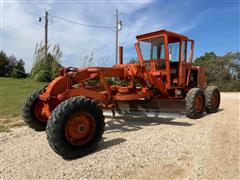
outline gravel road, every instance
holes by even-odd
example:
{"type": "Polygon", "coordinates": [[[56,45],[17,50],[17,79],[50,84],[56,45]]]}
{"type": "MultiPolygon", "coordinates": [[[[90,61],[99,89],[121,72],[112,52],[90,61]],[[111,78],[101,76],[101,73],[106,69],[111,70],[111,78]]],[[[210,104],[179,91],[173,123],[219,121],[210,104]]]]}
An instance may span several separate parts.
{"type": "Polygon", "coordinates": [[[26,127],[15,128],[9,133],[1,133],[1,147],[0,151],[1,159],[1,164],[0,177],[5,180],[14,179],[77,179],[81,178],[88,179],[240,179],[240,161],[239,157],[240,153],[240,130],[239,107],[240,93],[222,93],[222,101],[219,112],[214,114],[209,114],[198,120],[192,120],[185,118],[160,118],[116,119],[113,121],[107,121],[106,129],[101,142],[97,151],[89,155],[75,160],[67,161],[63,159],[52,151],[49,146],[47,141],[45,132],[35,132],[26,127]]]}

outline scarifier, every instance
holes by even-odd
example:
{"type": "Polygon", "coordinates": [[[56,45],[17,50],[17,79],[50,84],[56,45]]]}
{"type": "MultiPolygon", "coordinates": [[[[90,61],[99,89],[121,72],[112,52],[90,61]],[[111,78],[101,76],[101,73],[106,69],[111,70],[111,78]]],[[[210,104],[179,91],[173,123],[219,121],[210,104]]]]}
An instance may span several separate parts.
{"type": "Polygon", "coordinates": [[[30,127],[38,131],[46,130],[48,142],[53,150],[64,158],[73,158],[85,155],[94,150],[97,146],[102,137],[105,125],[103,111],[111,110],[114,115],[116,110],[118,114],[130,114],[137,111],[139,116],[160,116],[162,111],[166,111],[184,113],[187,117],[195,119],[201,117],[205,111],[209,113],[213,113],[218,111],[220,102],[220,93],[217,87],[211,86],[207,86],[203,68],[198,66],[193,66],[192,61],[193,57],[194,41],[185,36],[172,32],[164,30],[138,35],[135,46],[139,62],[123,64],[123,50],[121,46],[119,49],[119,63],[114,65],[113,67],[61,68],[59,72],[59,76],[49,83],[47,87],[33,92],[27,97],[22,110],[24,120],[30,127]],[[119,83],[110,83],[113,77],[119,83]]]}

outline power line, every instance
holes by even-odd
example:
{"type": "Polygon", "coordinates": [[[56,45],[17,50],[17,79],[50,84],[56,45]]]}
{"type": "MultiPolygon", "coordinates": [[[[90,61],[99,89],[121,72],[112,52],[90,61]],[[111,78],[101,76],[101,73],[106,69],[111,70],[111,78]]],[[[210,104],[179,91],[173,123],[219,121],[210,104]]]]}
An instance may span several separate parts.
{"type": "Polygon", "coordinates": [[[83,26],[91,27],[95,28],[99,28],[112,29],[116,27],[105,26],[101,26],[89,24],[86,24],[78,22],[73,21],[65,18],[54,15],[49,13],[52,17],[63,20],[64,21],[75,24],[83,26]]]}
{"type": "MultiPolygon", "coordinates": [[[[45,62],[47,58],[47,53],[48,35],[48,28],[49,16],[51,16],[51,18],[55,18],[71,23],[83,26],[95,28],[108,29],[109,29],[115,32],[116,34],[116,64],[118,64],[118,39],[119,31],[123,30],[122,29],[122,21],[119,21],[119,12],[117,8],[116,11],[116,25],[111,27],[112,26],[102,26],[90,24],[81,23],[79,22],[73,21],[69,19],[57,16],[50,13],[46,11],[45,12],[45,17],[44,15],[45,23],[45,62]]],[[[38,21],[40,22],[42,21],[42,17],[39,17],[38,21]]]]}

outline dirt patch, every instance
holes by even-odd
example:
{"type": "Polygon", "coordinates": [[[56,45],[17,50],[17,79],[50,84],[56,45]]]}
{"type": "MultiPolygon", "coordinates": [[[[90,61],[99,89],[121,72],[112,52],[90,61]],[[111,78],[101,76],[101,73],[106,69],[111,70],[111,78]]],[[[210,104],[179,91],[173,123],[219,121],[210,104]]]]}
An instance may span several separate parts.
{"type": "Polygon", "coordinates": [[[22,118],[20,116],[18,117],[0,117],[0,125],[13,124],[21,122],[23,122],[22,118]]]}
{"type": "Polygon", "coordinates": [[[10,118],[10,117],[8,118],[0,118],[0,133],[5,132],[11,132],[11,129],[14,128],[19,127],[26,126],[26,125],[22,119],[21,118],[21,117],[10,118]]]}

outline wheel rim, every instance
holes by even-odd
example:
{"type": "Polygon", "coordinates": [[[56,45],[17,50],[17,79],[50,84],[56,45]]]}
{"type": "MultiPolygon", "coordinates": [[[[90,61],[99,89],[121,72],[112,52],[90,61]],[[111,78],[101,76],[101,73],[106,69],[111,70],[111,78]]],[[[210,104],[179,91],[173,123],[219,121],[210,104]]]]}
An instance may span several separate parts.
{"type": "Polygon", "coordinates": [[[212,97],[211,99],[211,103],[214,108],[216,108],[219,104],[219,95],[215,92],[212,97]]]}
{"type": "Polygon", "coordinates": [[[67,139],[71,144],[76,145],[82,145],[88,142],[93,136],[95,131],[96,125],[94,119],[92,115],[86,112],[77,112],[79,113],[75,113],[68,121],[65,130],[65,134],[67,139]]]}
{"type": "Polygon", "coordinates": [[[203,105],[203,98],[201,96],[197,96],[195,100],[195,111],[199,113],[200,112],[202,111],[203,105]]]}
{"type": "Polygon", "coordinates": [[[47,121],[48,119],[43,110],[44,106],[44,103],[42,101],[38,101],[35,106],[34,109],[34,114],[37,119],[41,121],[47,121]]]}

